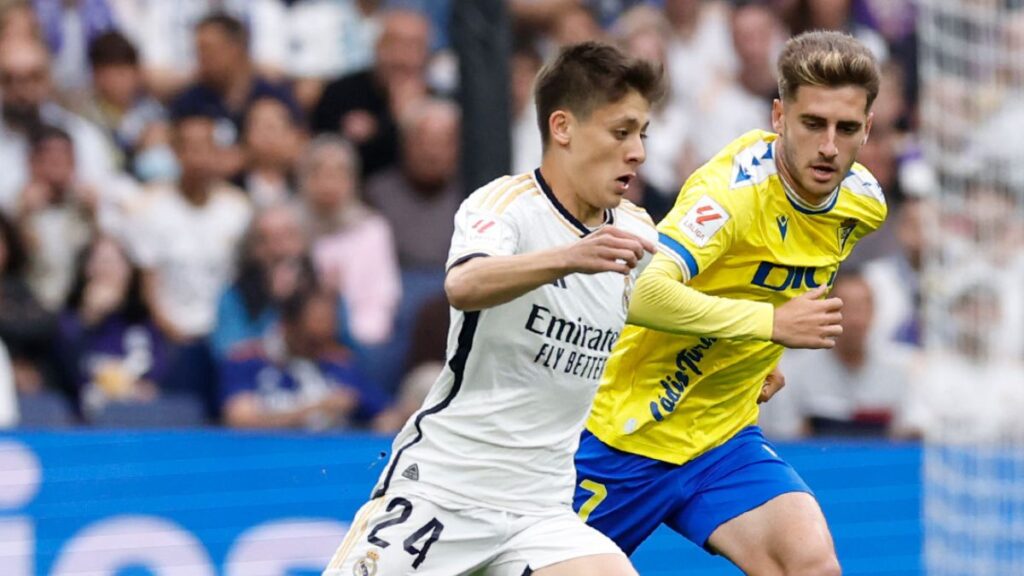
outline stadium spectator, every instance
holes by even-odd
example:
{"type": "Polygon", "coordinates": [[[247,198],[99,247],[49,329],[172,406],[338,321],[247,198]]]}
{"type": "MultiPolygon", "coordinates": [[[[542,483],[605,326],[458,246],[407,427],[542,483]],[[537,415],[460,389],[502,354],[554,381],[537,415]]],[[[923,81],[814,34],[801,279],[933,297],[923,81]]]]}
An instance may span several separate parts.
{"type": "Polygon", "coordinates": [[[885,63],[889,58],[889,49],[884,37],[875,30],[853,18],[853,0],[796,0],[788,3],[791,8],[785,13],[792,35],[812,30],[830,30],[847,32],[868,47],[880,63],[885,63]]]}
{"type": "Polygon", "coordinates": [[[377,41],[373,68],[339,78],[326,86],[312,116],[312,128],[316,133],[337,132],[357,146],[362,162],[362,175],[365,177],[396,164],[399,152],[397,121],[408,106],[426,94],[426,69],[432,32],[431,23],[422,13],[407,9],[390,9],[383,14],[380,35],[377,41]]]}
{"type": "Polygon", "coordinates": [[[375,46],[380,27],[379,12],[383,3],[376,0],[263,0],[251,19],[253,35],[252,50],[253,58],[259,68],[266,73],[279,77],[285,76],[293,79],[296,97],[305,110],[311,110],[318,100],[327,80],[359,72],[372,66],[375,46]]]}
{"type": "Polygon", "coordinates": [[[292,196],[294,171],[305,142],[305,135],[285,104],[276,98],[260,97],[252,103],[244,120],[242,143],[246,161],[246,167],[243,179],[245,189],[254,206],[261,207],[284,201],[292,196]]]}
{"type": "Polygon", "coordinates": [[[871,339],[874,345],[882,347],[898,344],[917,346],[922,346],[922,288],[921,283],[925,254],[929,247],[927,225],[936,218],[935,206],[930,200],[913,198],[905,200],[896,213],[893,224],[899,250],[888,256],[866,263],[863,269],[865,278],[870,285],[873,293],[880,295],[875,303],[876,319],[871,330],[871,339]]]}
{"type": "Polygon", "coordinates": [[[38,303],[24,277],[27,266],[27,256],[16,227],[0,213],[0,338],[9,352],[14,374],[15,387],[20,395],[54,395],[60,388],[59,374],[54,370],[52,343],[56,330],[56,318],[38,303]]]}
{"type": "Polygon", "coordinates": [[[604,32],[600,25],[594,12],[582,3],[569,3],[556,13],[550,27],[551,50],[556,52],[558,48],[591,40],[599,40],[604,36],[604,32]]]}
{"type": "Polygon", "coordinates": [[[935,353],[929,354],[914,366],[906,403],[897,428],[901,436],[944,442],[969,443],[991,443],[1010,440],[1019,442],[1024,436],[1024,420],[1020,416],[1020,408],[1024,403],[1024,367],[1018,358],[1000,357],[998,336],[990,327],[998,323],[1006,311],[999,286],[988,283],[986,275],[994,271],[982,266],[961,272],[948,288],[948,315],[936,332],[942,340],[936,343],[935,353]],[[965,392],[965,384],[969,384],[969,393],[965,392]]]}
{"type": "MultiPolygon", "coordinates": [[[[690,132],[693,122],[686,110],[687,103],[671,88],[671,68],[666,65],[672,27],[662,12],[651,6],[638,6],[626,12],[613,26],[612,35],[627,52],[633,56],[661,63],[665,68],[670,85],[669,94],[651,110],[651,120],[648,128],[646,146],[647,159],[640,169],[647,195],[657,195],[646,200],[642,198],[630,199],[646,208],[655,221],[659,221],[671,206],[676,194],[689,172],[683,173],[685,145],[692,136],[690,132]]],[[[631,193],[635,193],[631,184],[631,193]]]]}
{"type": "Polygon", "coordinates": [[[361,345],[380,345],[391,337],[401,291],[401,285],[392,229],[387,220],[362,202],[357,194],[359,174],[358,158],[353,147],[338,136],[322,135],[313,140],[300,162],[300,188],[307,220],[315,238],[314,255],[321,280],[325,286],[338,291],[345,302],[351,336],[361,345]]]}
{"type": "Polygon", "coordinates": [[[116,28],[115,15],[108,0],[32,0],[42,35],[52,56],[52,72],[57,91],[73,102],[89,92],[91,82],[88,53],[90,44],[101,35],[116,28]]]}
{"type": "Polygon", "coordinates": [[[737,66],[729,26],[729,4],[720,0],[665,0],[664,9],[673,31],[673,37],[669,47],[668,68],[672,83],[671,91],[691,104],[700,100],[708,82],[720,77],[731,75],[737,66]]]}
{"type": "Polygon", "coordinates": [[[369,179],[365,188],[366,200],[382,212],[394,229],[400,265],[404,269],[429,269],[442,273],[447,256],[449,239],[453,231],[453,216],[465,194],[458,180],[459,132],[460,117],[458,108],[452,102],[431,99],[422,101],[408,111],[401,124],[401,165],[386,170],[369,179]]]}
{"type": "Polygon", "coordinates": [[[30,0],[10,0],[5,2],[0,2],[0,42],[11,40],[32,40],[39,41],[42,37],[42,33],[30,0]]]}
{"type": "Polygon", "coordinates": [[[335,342],[337,298],[332,294],[320,291],[297,291],[282,304],[279,326],[262,339],[237,345],[219,366],[223,419],[227,426],[238,428],[298,428],[310,430],[372,426],[374,419],[387,409],[387,398],[363,378],[353,363],[353,355],[335,342]]]}
{"type": "Polygon", "coordinates": [[[511,107],[513,115],[511,129],[512,146],[511,151],[512,172],[517,174],[531,171],[540,165],[542,157],[542,143],[537,130],[536,104],[533,95],[534,80],[543,63],[540,53],[528,41],[519,41],[511,55],[510,70],[511,107]]]}
{"type": "Polygon", "coordinates": [[[28,182],[28,137],[31,130],[43,123],[59,127],[69,134],[74,145],[76,165],[76,180],[99,184],[108,180],[114,169],[109,147],[101,130],[89,122],[61,107],[53,101],[49,70],[49,58],[45,46],[35,40],[9,39],[0,44],[0,104],[2,111],[0,122],[0,208],[10,215],[17,206],[20,192],[28,182]]]}
{"type": "Polygon", "coordinates": [[[175,98],[171,105],[171,114],[176,117],[200,114],[217,119],[216,135],[218,146],[216,163],[219,175],[226,178],[234,177],[242,170],[245,159],[239,144],[243,121],[252,105],[261,98],[274,98],[282,102],[288,109],[296,123],[300,121],[301,111],[288,89],[265,78],[255,70],[248,53],[248,31],[242,22],[224,13],[214,13],[203,18],[195,28],[197,67],[196,81],[175,98]]]}
{"type": "Polygon", "coordinates": [[[143,295],[155,322],[166,337],[177,343],[195,342],[213,328],[218,297],[232,275],[236,250],[249,219],[251,208],[242,191],[218,179],[214,120],[203,115],[175,119],[173,142],[180,174],[176,183],[153,185],[139,198],[127,222],[128,244],[133,260],[143,270],[143,295]]]}
{"type": "Polygon", "coordinates": [[[90,185],[75,181],[75,160],[73,144],[69,135],[59,128],[40,126],[30,136],[29,183],[21,193],[16,213],[18,227],[27,244],[29,259],[28,281],[39,302],[49,310],[58,311],[64,303],[73,280],[74,262],[78,253],[89,241],[94,231],[99,201],[97,190],[90,185]]]}
{"type": "Polygon", "coordinates": [[[160,395],[168,365],[169,345],[153,323],[142,300],[140,271],[131,264],[123,247],[110,236],[99,236],[78,255],[74,283],[61,316],[58,345],[61,365],[78,391],[83,414],[88,418],[96,418],[111,402],[128,403],[150,402],[160,395]]]}
{"type": "Polygon", "coordinates": [[[698,98],[690,103],[689,112],[692,124],[689,145],[698,165],[708,160],[722,147],[751,128],[770,129],[771,101],[777,96],[778,86],[774,61],[785,39],[782,24],[773,10],[766,4],[746,1],[733,8],[729,22],[733,50],[737,58],[736,72],[732,75],[718,75],[708,81],[698,98]]]}
{"type": "Polygon", "coordinates": [[[863,276],[855,272],[844,271],[837,278],[830,295],[843,300],[842,335],[836,339],[835,347],[828,350],[787,350],[779,366],[786,378],[785,390],[762,406],[759,423],[766,433],[777,438],[830,435],[885,436],[890,433],[894,417],[898,414],[905,398],[910,357],[907,351],[893,346],[882,348],[873,345],[869,337],[876,315],[875,302],[879,299],[863,276]]]}
{"type": "Polygon", "coordinates": [[[220,297],[217,308],[217,321],[209,342],[216,358],[224,358],[231,348],[243,341],[261,338],[278,320],[281,303],[301,289],[314,283],[316,276],[309,255],[309,244],[298,209],[290,204],[279,203],[263,208],[253,217],[243,241],[237,279],[220,297]]]}
{"type": "Polygon", "coordinates": [[[146,93],[142,80],[142,73],[136,48],[122,33],[114,31],[99,35],[90,45],[88,54],[92,72],[92,90],[83,107],[83,114],[106,131],[119,153],[121,169],[130,167],[143,132],[150,124],[164,119],[166,113],[162,105],[146,93]]]}
{"type": "Polygon", "coordinates": [[[222,11],[242,21],[250,22],[251,15],[272,0],[175,0],[171,2],[127,0],[109,0],[111,4],[121,31],[125,33],[140,50],[143,73],[147,87],[161,102],[167,102],[194,80],[196,65],[194,29],[201,20],[215,11],[222,11]]]}

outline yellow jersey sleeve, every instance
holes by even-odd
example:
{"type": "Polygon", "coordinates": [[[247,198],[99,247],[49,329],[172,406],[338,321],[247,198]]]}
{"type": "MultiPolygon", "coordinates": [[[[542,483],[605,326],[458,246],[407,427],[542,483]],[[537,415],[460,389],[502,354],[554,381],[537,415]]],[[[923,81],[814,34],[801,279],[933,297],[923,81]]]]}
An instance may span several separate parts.
{"type": "Polygon", "coordinates": [[[774,319],[774,308],[770,303],[719,297],[707,295],[684,284],[681,271],[671,257],[658,253],[638,280],[631,300],[627,322],[634,325],[675,334],[746,340],[768,340],[772,338],[774,319]]]}
{"type": "Polygon", "coordinates": [[[680,268],[684,282],[688,282],[710,266],[722,255],[728,251],[737,237],[749,224],[752,203],[742,201],[750,193],[745,190],[730,190],[726,184],[717,184],[706,176],[698,173],[684,185],[673,208],[658,226],[659,238],[659,253],[671,258],[680,268]]]}

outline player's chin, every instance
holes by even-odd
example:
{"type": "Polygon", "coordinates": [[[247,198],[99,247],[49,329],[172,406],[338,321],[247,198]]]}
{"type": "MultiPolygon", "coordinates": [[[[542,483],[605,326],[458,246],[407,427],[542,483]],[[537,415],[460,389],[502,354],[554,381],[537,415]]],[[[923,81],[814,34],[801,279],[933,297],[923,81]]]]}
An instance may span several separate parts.
{"type": "Polygon", "coordinates": [[[612,191],[608,191],[598,197],[593,199],[595,207],[602,209],[613,209],[619,206],[624,198],[625,194],[612,191]]]}

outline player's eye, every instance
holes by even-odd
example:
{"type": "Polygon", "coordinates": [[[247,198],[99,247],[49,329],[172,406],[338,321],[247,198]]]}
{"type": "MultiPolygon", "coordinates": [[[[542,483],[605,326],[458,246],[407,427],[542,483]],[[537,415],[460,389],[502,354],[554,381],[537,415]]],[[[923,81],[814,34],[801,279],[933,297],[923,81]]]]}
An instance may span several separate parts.
{"type": "Polygon", "coordinates": [[[646,131],[644,131],[640,133],[640,136],[642,140],[646,140],[648,137],[648,135],[646,131]]]}
{"type": "Polygon", "coordinates": [[[839,129],[844,133],[848,135],[852,135],[856,134],[859,130],[859,126],[844,126],[839,129]]]}
{"type": "Polygon", "coordinates": [[[628,137],[629,131],[625,129],[619,128],[621,129],[615,129],[613,132],[616,138],[620,140],[624,140],[628,137]]]}
{"type": "Polygon", "coordinates": [[[803,122],[806,128],[813,130],[819,129],[823,127],[823,123],[815,120],[806,120],[803,122]]]}

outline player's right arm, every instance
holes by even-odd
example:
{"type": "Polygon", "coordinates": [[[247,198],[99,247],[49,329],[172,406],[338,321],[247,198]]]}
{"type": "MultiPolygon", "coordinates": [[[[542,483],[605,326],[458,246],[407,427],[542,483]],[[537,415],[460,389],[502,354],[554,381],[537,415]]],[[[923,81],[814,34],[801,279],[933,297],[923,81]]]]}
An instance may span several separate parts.
{"type": "Polygon", "coordinates": [[[491,256],[485,253],[473,254],[469,256],[489,256],[485,258],[475,257],[457,261],[449,267],[445,282],[445,290],[451,305],[457,309],[469,311],[490,308],[510,301],[539,287],[573,273],[592,274],[611,271],[626,274],[636,266],[645,251],[654,252],[655,248],[650,242],[613,226],[606,226],[576,242],[563,246],[530,253],[491,256]]]}

